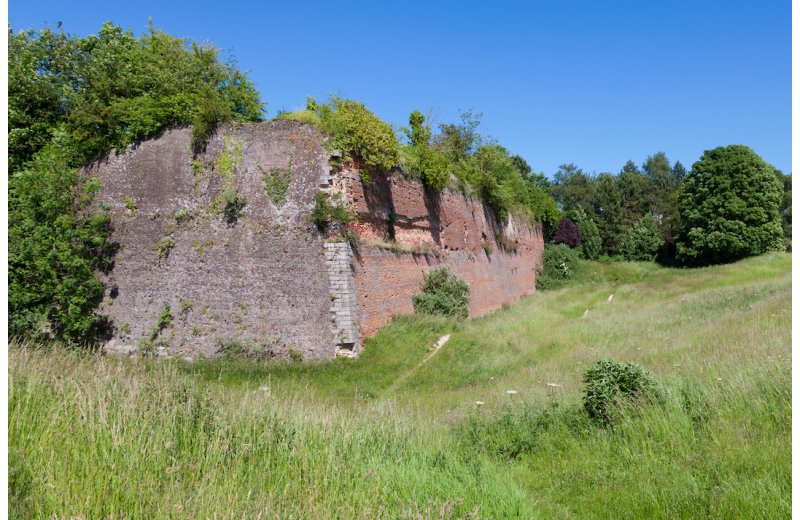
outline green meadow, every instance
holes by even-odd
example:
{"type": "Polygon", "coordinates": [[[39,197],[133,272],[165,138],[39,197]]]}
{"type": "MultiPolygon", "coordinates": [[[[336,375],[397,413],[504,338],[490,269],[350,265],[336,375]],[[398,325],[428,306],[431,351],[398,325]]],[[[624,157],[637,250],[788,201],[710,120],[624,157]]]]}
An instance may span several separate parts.
{"type": "Polygon", "coordinates": [[[489,316],[465,322],[419,317],[400,317],[368,341],[360,359],[307,364],[219,359],[201,361],[124,359],[25,344],[9,346],[9,499],[12,518],[627,518],[789,518],[791,503],[791,254],[767,254],[732,264],[696,269],[670,269],[651,263],[586,263],[578,283],[564,289],[539,292],[489,316]],[[582,407],[584,371],[602,358],[635,363],[650,372],[663,389],[663,400],[623,405],[613,427],[592,421],[582,407]],[[450,339],[436,351],[435,342],[449,333],[450,339]]]}

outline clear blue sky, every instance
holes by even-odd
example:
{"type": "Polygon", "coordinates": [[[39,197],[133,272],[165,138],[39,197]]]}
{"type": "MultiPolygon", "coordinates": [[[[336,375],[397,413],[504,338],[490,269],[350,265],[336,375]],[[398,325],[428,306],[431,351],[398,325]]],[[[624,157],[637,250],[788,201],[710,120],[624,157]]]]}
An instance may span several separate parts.
{"type": "Polygon", "coordinates": [[[63,22],[65,31],[82,36],[96,31],[104,21],[113,21],[139,34],[146,29],[148,17],[170,34],[211,42],[231,53],[256,84],[267,104],[267,116],[302,107],[307,94],[322,99],[334,92],[360,101],[395,126],[405,125],[409,111],[433,109],[438,123],[457,120],[460,108],[484,113],[482,129],[512,151],[525,157],[535,170],[552,176],[559,164],[573,162],[588,172],[619,171],[628,158],[639,164],[659,150],[688,167],[707,149],[726,144],[746,144],[785,173],[791,171],[791,3],[787,1],[670,1],[414,2],[332,2],[327,5],[299,1],[263,2],[152,2],[10,0],[8,20],[14,31],[63,22]]]}

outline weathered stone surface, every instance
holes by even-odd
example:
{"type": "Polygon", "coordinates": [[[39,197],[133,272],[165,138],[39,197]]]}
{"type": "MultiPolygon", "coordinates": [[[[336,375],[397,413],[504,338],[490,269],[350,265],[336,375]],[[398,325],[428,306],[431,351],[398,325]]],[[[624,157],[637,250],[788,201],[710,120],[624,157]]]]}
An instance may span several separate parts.
{"type": "Polygon", "coordinates": [[[293,347],[306,358],[332,358],[336,350],[330,327],[330,291],[321,238],[307,220],[313,197],[327,163],[328,154],[321,145],[322,137],[313,127],[278,121],[261,124],[237,126],[236,138],[241,144],[242,162],[233,170],[237,191],[247,199],[243,217],[231,227],[209,209],[219,190],[220,178],[209,165],[224,147],[223,135],[233,136],[232,126],[222,127],[212,138],[204,155],[205,175],[193,174],[189,128],[169,130],[164,135],[87,166],[85,173],[98,176],[103,186],[97,200],[110,206],[115,229],[112,238],[121,245],[113,271],[106,277],[107,295],[100,310],[113,319],[115,340],[133,346],[148,335],[164,305],[170,305],[175,325],[160,334],[172,355],[214,355],[220,337],[254,342],[279,340],[285,352],[293,347]],[[284,204],[278,209],[271,203],[264,190],[261,169],[287,168],[291,157],[292,178],[284,204]],[[175,242],[167,257],[158,258],[158,242],[168,236],[175,242]],[[185,208],[194,216],[177,224],[175,213],[185,208]],[[125,207],[126,196],[136,201],[135,216],[125,207]]]}

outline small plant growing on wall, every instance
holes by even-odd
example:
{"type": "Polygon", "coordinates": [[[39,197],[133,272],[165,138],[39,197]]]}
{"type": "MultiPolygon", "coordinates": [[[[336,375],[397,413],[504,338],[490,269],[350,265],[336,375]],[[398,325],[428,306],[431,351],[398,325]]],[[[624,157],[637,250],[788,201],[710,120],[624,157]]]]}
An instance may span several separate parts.
{"type": "Polygon", "coordinates": [[[169,236],[162,238],[159,242],[157,246],[157,254],[160,259],[167,259],[170,253],[174,246],[174,239],[169,236]]]}
{"type": "Polygon", "coordinates": [[[443,265],[430,270],[426,273],[421,287],[423,291],[413,297],[412,302],[416,313],[439,315],[461,319],[466,319],[469,313],[470,291],[469,286],[466,282],[450,271],[449,266],[443,265]]]}
{"type": "Polygon", "coordinates": [[[124,199],[124,204],[127,210],[133,215],[135,215],[137,211],[137,206],[136,202],[132,197],[126,196],[124,199]]]}
{"type": "Polygon", "coordinates": [[[258,167],[261,172],[265,190],[271,201],[278,207],[282,204],[285,199],[292,177],[292,163],[290,159],[288,168],[270,168],[267,172],[259,165],[258,167]]]}
{"type": "Polygon", "coordinates": [[[316,225],[319,231],[323,233],[327,231],[331,225],[337,225],[341,227],[353,221],[355,217],[348,207],[341,202],[341,194],[335,194],[331,196],[321,190],[314,195],[314,207],[310,215],[311,222],[316,225]]]}
{"type": "Polygon", "coordinates": [[[164,329],[172,327],[174,319],[169,304],[165,304],[157,318],[156,323],[151,329],[147,337],[139,341],[139,354],[145,357],[151,357],[157,355],[157,347],[160,345],[166,345],[166,341],[159,340],[159,335],[164,329]]]}

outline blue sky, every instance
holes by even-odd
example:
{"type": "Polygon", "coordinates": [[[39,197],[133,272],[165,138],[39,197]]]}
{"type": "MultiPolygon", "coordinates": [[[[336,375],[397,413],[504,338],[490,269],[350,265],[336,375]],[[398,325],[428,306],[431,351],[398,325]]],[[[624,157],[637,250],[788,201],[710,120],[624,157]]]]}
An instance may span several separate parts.
{"type": "Polygon", "coordinates": [[[141,34],[150,18],[168,33],[214,44],[232,55],[256,84],[267,104],[267,116],[302,107],[307,94],[321,100],[336,93],[364,102],[374,112],[397,127],[405,124],[410,110],[433,111],[436,123],[456,121],[462,108],[484,113],[481,129],[550,177],[560,164],[572,162],[588,172],[619,171],[628,158],[639,164],[659,150],[689,167],[706,149],[729,144],[746,144],[785,173],[791,171],[791,2],[753,1],[466,2],[342,2],[317,4],[300,1],[262,2],[181,2],[35,1],[10,0],[8,21],[14,30],[41,27],[61,21],[66,32],[83,35],[95,32],[104,21],[112,21],[141,34]]]}

